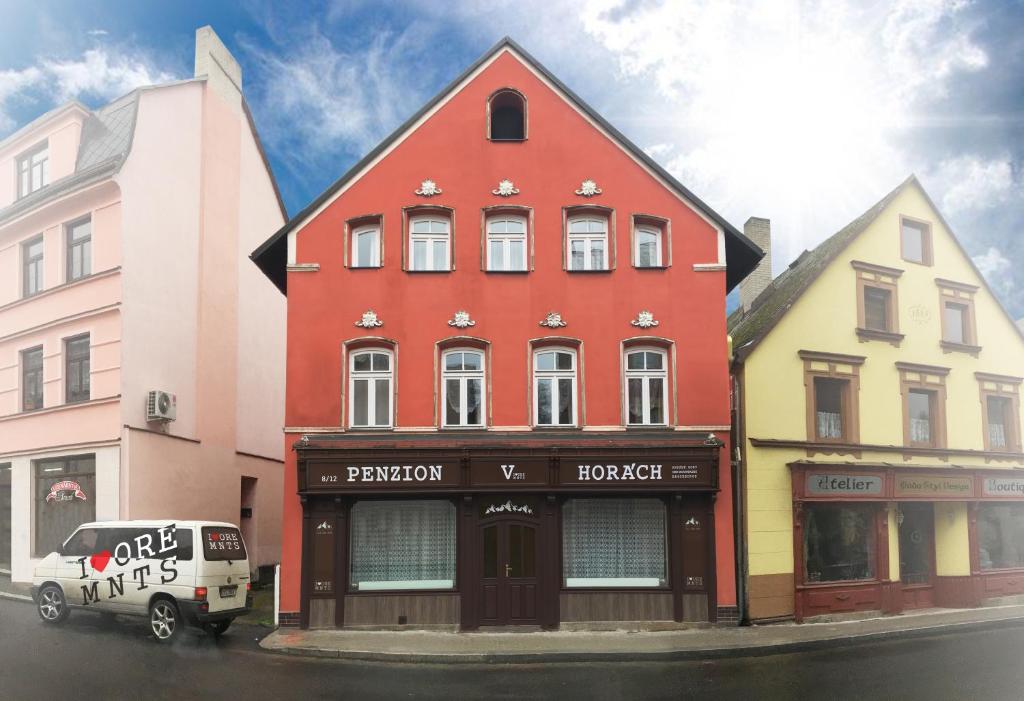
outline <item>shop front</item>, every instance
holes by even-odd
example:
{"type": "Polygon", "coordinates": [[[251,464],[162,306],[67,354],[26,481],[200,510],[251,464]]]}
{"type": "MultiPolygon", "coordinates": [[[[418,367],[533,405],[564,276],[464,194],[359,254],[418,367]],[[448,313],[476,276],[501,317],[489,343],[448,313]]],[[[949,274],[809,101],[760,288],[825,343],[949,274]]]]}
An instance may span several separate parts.
{"type": "Polygon", "coordinates": [[[604,440],[600,447],[526,446],[520,444],[437,447],[424,440],[416,449],[396,442],[371,448],[350,448],[318,442],[298,445],[298,482],[304,517],[301,586],[301,626],[306,627],[436,627],[472,630],[490,626],[533,626],[545,628],[610,621],[655,622],[715,621],[716,605],[714,500],[718,489],[718,444],[625,448],[604,440]]]}
{"type": "Polygon", "coordinates": [[[799,621],[812,616],[863,611],[894,613],[916,608],[977,606],[989,598],[1024,595],[1024,478],[1007,476],[1004,472],[958,468],[945,473],[931,468],[899,469],[887,466],[812,463],[804,461],[791,464],[794,508],[795,617],[799,621]]]}

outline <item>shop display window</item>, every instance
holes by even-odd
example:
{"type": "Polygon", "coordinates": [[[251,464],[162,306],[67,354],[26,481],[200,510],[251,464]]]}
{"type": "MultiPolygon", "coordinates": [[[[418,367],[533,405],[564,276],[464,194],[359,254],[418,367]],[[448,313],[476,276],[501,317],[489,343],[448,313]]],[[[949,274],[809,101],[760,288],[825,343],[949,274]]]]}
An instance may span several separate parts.
{"type": "Polygon", "coordinates": [[[34,555],[40,557],[59,550],[63,542],[83,523],[96,520],[95,501],[95,457],[87,455],[35,462],[35,504],[34,555]]]}
{"type": "Polygon", "coordinates": [[[667,521],[665,504],[660,500],[651,498],[631,499],[571,499],[563,506],[563,583],[566,588],[632,587],[664,587],[667,583],[667,521]]]}
{"type": "Polygon", "coordinates": [[[804,504],[804,555],[807,583],[817,583],[873,579],[875,575],[876,539],[873,517],[876,507],[870,504],[804,504]]]}
{"type": "Polygon", "coordinates": [[[977,528],[979,555],[979,563],[982,570],[1017,568],[1024,568],[1024,503],[980,503],[978,511],[977,528]]]}
{"type": "Polygon", "coordinates": [[[456,566],[456,528],[455,507],[451,502],[442,500],[405,500],[401,501],[359,501],[352,507],[350,520],[351,538],[351,560],[350,584],[353,591],[422,590],[454,589],[456,566]]]}

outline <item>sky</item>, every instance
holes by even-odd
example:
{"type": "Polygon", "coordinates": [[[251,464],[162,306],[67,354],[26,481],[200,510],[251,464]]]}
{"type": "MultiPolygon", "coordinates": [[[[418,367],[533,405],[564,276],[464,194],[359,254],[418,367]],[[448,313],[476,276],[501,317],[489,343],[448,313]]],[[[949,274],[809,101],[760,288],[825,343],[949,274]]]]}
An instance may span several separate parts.
{"type": "Polygon", "coordinates": [[[511,36],[611,122],[738,228],[752,215],[772,219],[774,273],[856,217],[914,172],[1014,318],[1024,315],[1024,0],[747,1],[731,0],[531,0],[476,2],[331,1],[274,3],[267,1],[158,3],[0,0],[0,139],[59,103],[74,97],[95,108],[137,86],[192,76],[194,29],[210,23],[242,65],[244,89],[289,213],[295,214],[504,35],[511,36]]]}

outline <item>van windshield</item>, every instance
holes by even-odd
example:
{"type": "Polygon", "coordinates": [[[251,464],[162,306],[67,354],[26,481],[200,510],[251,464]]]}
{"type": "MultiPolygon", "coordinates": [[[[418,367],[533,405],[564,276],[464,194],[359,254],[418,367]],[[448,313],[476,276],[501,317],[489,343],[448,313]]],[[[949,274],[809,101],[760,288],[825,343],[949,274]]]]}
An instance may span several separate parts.
{"type": "Polygon", "coordinates": [[[202,535],[204,560],[211,561],[242,560],[246,559],[245,547],[238,529],[230,527],[216,527],[204,526],[201,530],[202,535]]]}

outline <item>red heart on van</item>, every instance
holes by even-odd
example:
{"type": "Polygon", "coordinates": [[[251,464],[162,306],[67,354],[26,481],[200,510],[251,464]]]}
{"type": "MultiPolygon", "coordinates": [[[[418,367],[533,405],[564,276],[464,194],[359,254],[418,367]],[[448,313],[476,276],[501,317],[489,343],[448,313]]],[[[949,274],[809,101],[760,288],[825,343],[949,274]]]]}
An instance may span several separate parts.
{"type": "Polygon", "coordinates": [[[111,558],[111,554],[109,550],[105,550],[94,554],[90,557],[90,564],[96,571],[103,572],[107,566],[111,558]]]}

